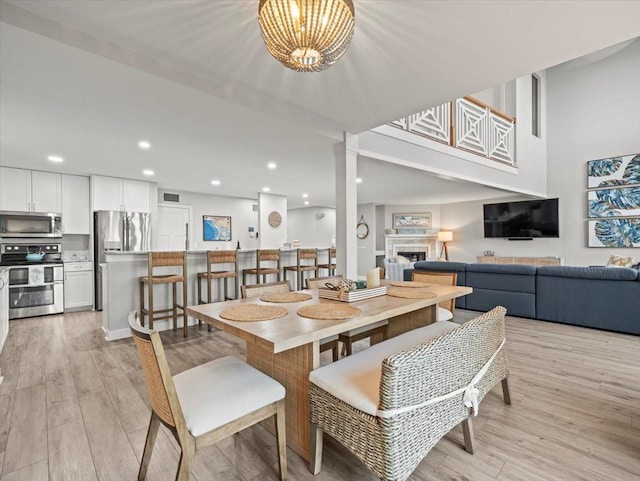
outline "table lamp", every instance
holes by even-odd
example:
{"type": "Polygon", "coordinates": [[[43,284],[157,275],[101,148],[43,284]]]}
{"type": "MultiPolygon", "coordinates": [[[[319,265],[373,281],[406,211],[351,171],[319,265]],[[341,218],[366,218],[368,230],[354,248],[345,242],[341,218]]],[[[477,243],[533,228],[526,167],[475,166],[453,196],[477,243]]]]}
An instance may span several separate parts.
{"type": "Polygon", "coordinates": [[[439,231],[437,237],[438,235],[438,239],[442,244],[440,255],[441,259],[444,252],[444,257],[447,262],[449,260],[448,256],[447,243],[453,240],[453,231],[439,231]]]}

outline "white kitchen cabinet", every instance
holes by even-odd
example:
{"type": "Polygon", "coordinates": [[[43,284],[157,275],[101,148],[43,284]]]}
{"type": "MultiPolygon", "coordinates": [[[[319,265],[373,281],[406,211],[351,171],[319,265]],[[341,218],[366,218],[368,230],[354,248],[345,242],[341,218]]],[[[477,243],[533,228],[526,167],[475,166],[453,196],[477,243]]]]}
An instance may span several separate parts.
{"type": "Polygon", "coordinates": [[[91,231],[90,190],[88,177],[62,174],[61,178],[62,182],[62,211],[63,234],[84,234],[89,235],[91,231]]]}
{"type": "Polygon", "coordinates": [[[4,167],[0,167],[0,210],[28,212],[52,212],[57,213],[61,212],[61,199],[62,193],[61,174],[4,167]]]}
{"type": "Polygon", "coordinates": [[[93,273],[92,262],[66,262],[64,265],[64,306],[65,312],[73,310],[91,309],[93,305],[93,273]]]}
{"type": "Polygon", "coordinates": [[[8,276],[9,270],[5,268],[3,272],[0,266],[0,351],[1,353],[8,335],[9,325],[9,301],[8,297],[9,285],[8,276]]]}
{"type": "Polygon", "coordinates": [[[108,210],[138,212],[149,213],[149,183],[145,182],[111,177],[97,176],[92,176],[92,188],[93,210],[108,210]]]}

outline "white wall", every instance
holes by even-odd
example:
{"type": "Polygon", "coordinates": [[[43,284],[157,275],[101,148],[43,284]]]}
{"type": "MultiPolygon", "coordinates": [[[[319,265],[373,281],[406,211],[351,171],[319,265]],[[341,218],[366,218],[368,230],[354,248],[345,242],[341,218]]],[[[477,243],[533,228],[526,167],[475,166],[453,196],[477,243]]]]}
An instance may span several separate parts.
{"type": "MultiPolygon", "coordinates": [[[[604,265],[611,254],[640,256],[638,249],[588,248],[586,214],[586,162],[590,160],[640,152],[640,121],[637,116],[640,103],[640,39],[619,52],[591,63],[580,60],[549,69],[546,76],[547,90],[547,191],[550,198],[559,197],[560,235],[559,239],[535,239],[531,241],[512,241],[483,238],[482,205],[493,201],[468,202],[441,206],[442,226],[454,231],[454,241],[448,245],[451,260],[471,262],[485,250],[493,250],[497,256],[562,256],[566,265],[604,265]]],[[[530,121],[526,120],[525,104],[517,119],[519,127],[530,129],[530,121]]],[[[524,200],[524,196],[495,201],[524,200]]],[[[539,169],[545,169],[542,161],[539,169]]]]}
{"type": "Polygon", "coordinates": [[[192,206],[193,224],[191,228],[192,236],[192,246],[194,241],[198,244],[193,250],[234,249],[239,241],[242,249],[256,249],[259,245],[256,239],[250,239],[248,230],[249,226],[258,228],[258,213],[253,211],[253,205],[256,204],[256,200],[183,192],[172,190],[158,189],[158,202],[162,203],[163,192],[176,193],[180,195],[180,202],[175,205],[192,206]],[[232,216],[232,238],[231,242],[209,241],[203,241],[203,215],[211,215],[232,216]]]}
{"type": "Polygon", "coordinates": [[[376,259],[375,255],[376,245],[376,208],[375,204],[370,203],[368,204],[359,204],[357,207],[357,217],[359,223],[362,215],[369,229],[368,235],[363,239],[357,239],[357,248],[358,266],[357,270],[358,276],[365,276],[368,271],[376,267],[376,259]]]}
{"type": "Polygon", "coordinates": [[[299,240],[301,247],[308,247],[327,248],[331,246],[332,240],[335,244],[336,230],[336,210],[332,208],[318,207],[310,207],[306,208],[290,209],[288,212],[288,241],[299,240]]]}
{"type": "Polygon", "coordinates": [[[287,216],[287,200],[286,196],[276,195],[272,194],[260,193],[258,197],[259,209],[259,245],[261,249],[269,249],[280,248],[287,240],[287,227],[288,223],[287,216]],[[278,212],[281,217],[281,224],[276,227],[269,226],[268,217],[271,212],[278,212]]]}

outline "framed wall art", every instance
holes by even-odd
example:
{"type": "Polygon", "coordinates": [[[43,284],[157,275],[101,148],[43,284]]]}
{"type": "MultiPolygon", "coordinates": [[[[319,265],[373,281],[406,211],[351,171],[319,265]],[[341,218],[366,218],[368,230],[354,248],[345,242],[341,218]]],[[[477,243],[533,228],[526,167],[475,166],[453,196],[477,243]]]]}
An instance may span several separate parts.
{"type": "Polygon", "coordinates": [[[204,241],[229,241],[232,239],[231,218],[230,216],[223,216],[203,215],[203,237],[204,241]]]}
{"type": "Polygon", "coordinates": [[[587,161],[588,184],[587,188],[600,188],[617,187],[635,185],[640,185],[640,153],[623,156],[587,161]]]}
{"type": "Polygon", "coordinates": [[[631,247],[640,248],[640,218],[630,218],[626,219],[612,218],[597,220],[592,220],[588,222],[588,247],[605,247],[614,248],[631,247]]]}
{"type": "Polygon", "coordinates": [[[640,248],[640,154],[627,155],[587,161],[587,190],[588,247],[625,247],[640,248]]]}
{"type": "Polygon", "coordinates": [[[393,228],[397,230],[398,234],[416,233],[426,233],[427,229],[431,229],[432,221],[432,216],[430,212],[424,213],[394,213],[392,217],[393,228]]]}
{"type": "Polygon", "coordinates": [[[631,217],[640,216],[640,185],[634,187],[630,187],[606,189],[593,190],[588,192],[588,217],[593,218],[616,217],[631,217]]]}

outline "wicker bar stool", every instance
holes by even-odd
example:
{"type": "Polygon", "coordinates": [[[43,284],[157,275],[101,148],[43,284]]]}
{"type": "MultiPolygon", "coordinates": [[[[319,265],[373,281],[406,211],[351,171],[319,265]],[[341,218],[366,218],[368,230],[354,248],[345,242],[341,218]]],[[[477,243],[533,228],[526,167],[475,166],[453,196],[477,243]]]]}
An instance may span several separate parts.
{"type": "Polygon", "coordinates": [[[188,336],[188,329],[186,308],[187,302],[187,271],[186,252],[182,251],[171,251],[167,252],[148,252],[148,275],[139,277],[140,299],[140,317],[141,323],[144,327],[144,319],[148,314],[149,320],[149,328],[153,330],[153,322],[157,320],[161,320],[173,318],[173,331],[177,330],[178,309],[180,309],[183,320],[183,327],[184,337],[188,336]],[[155,286],[161,284],[172,284],[172,307],[158,310],[154,310],[154,290],[155,286]],[[153,270],[157,267],[182,267],[181,274],[174,273],[157,275],[153,275],[153,270]],[[177,284],[182,283],[182,290],[183,298],[181,306],[177,301],[177,284]],[[148,308],[145,308],[144,295],[144,285],[148,283],[148,308]]]}
{"type": "MultiPolygon", "coordinates": [[[[201,304],[214,302],[212,296],[212,282],[219,279],[223,281],[223,300],[232,300],[228,293],[228,279],[233,278],[235,283],[234,298],[238,298],[239,291],[238,284],[238,273],[237,250],[226,250],[220,251],[207,251],[207,272],[199,272],[197,278],[197,292],[198,304],[201,304]],[[211,267],[217,264],[233,264],[233,270],[213,270],[211,267]],[[206,301],[202,299],[202,280],[205,279],[207,292],[206,301]]],[[[208,331],[211,331],[211,325],[208,325],[208,331]]],[[[198,320],[200,326],[202,321],[198,320]]]]}
{"type": "Polygon", "coordinates": [[[304,272],[313,272],[316,278],[318,274],[318,254],[317,249],[303,249],[299,248],[296,252],[296,265],[284,267],[284,278],[287,279],[287,272],[296,272],[296,290],[302,289],[303,283],[304,272]],[[312,260],[312,264],[308,263],[312,260]]]}
{"type": "Polygon", "coordinates": [[[328,252],[328,258],[327,263],[318,264],[318,276],[320,269],[326,269],[329,276],[334,276],[336,271],[336,248],[330,248],[325,250],[329,251],[328,252]]]}
{"type": "Polygon", "coordinates": [[[260,277],[262,275],[262,282],[266,284],[266,276],[274,274],[277,276],[277,281],[280,281],[280,251],[276,249],[267,250],[263,249],[259,249],[256,253],[256,268],[243,269],[242,273],[243,277],[243,285],[246,285],[246,278],[247,274],[256,276],[256,284],[261,284],[260,277]],[[275,262],[276,266],[267,267],[263,267],[263,262],[275,262]]]}

